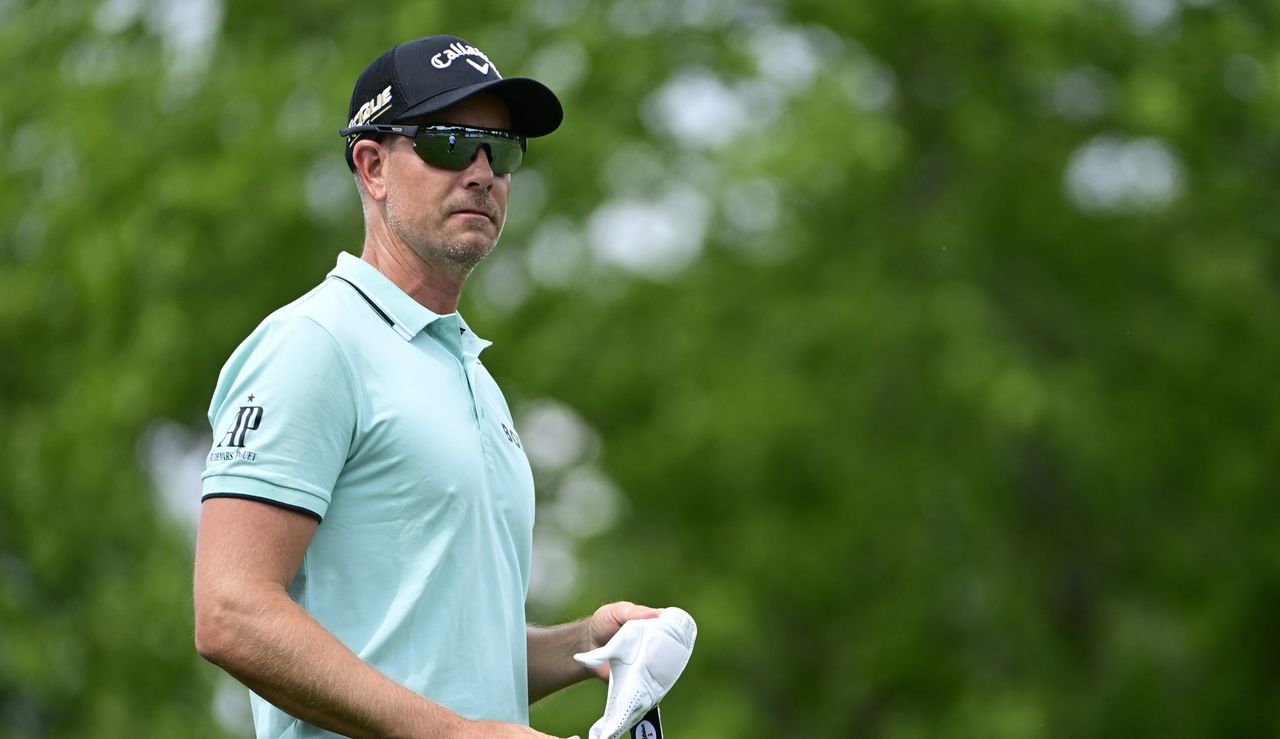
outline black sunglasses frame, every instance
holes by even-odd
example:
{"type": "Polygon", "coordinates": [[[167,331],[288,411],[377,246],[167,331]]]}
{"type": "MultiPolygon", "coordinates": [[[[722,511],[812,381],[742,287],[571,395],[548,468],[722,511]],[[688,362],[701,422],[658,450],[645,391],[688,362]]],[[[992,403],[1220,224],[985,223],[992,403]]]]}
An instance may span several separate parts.
{"type": "MultiPolygon", "coordinates": [[[[518,168],[527,149],[527,140],[522,136],[505,130],[453,125],[410,125],[388,124],[365,124],[342,129],[339,133],[350,140],[354,146],[354,137],[374,133],[399,135],[414,139],[415,150],[424,161],[431,165],[454,170],[465,169],[465,165],[456,169],[440,163],[429,161],[417,147],[417,138],[424,135],[433,137],[456,136],[462,139],[496,139],[518,144],[522,157],[507,171],[499,172],[495,169],[495,174],[509,174],[518,168]]],[[[488,151],[491,167],[494,160],[494,154],[491,146],[488,151]]],[[[469,161],[473,160],[476,152],[483,143],[476,146],[469,161]]]]}

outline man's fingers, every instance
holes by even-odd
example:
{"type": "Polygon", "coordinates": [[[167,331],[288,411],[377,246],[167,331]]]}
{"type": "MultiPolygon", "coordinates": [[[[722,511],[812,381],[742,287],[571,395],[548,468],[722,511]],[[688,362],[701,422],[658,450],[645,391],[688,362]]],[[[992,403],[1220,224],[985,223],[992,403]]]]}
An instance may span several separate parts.
{"type": "Polygon", "coordinates": [[[595,648],[601,646],[608,642],[621,628],[627,621],[648,619],[658,617],[664,609],[659,609],[624,601],[619,601],[602,606],[596,611],[590,621],[589,631],[590,647],[595,648]]]}
{"type": "Polygon", "coordinates": [[[619,602],[611,605],[615,606],[613,615],[615,619],[619,624],[624,623],[629,620],[642,619],[657,617],[663,610],[629,602],[619,602]]]}

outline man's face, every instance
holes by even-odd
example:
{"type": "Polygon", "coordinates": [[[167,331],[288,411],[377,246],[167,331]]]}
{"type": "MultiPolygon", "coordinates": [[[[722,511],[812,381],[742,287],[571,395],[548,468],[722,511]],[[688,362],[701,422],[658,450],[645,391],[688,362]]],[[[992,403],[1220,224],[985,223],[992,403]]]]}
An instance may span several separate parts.
{"type": "MultiPolygon", "coordinates": [[[[494,248],[501,233],[505,218],[511,175],[494,175],[487,150],[482,147],[465,170],[450,170],[427,164],[414,152],[412,139],[392,136],[387,143],[389,149],[386,210],[388,228],[429,266],[464,276],[494,248]]],[[[505,103],[493,96],[481,93],[415,123],[445,124],[509,130],[510,120],[505,103]]]]}

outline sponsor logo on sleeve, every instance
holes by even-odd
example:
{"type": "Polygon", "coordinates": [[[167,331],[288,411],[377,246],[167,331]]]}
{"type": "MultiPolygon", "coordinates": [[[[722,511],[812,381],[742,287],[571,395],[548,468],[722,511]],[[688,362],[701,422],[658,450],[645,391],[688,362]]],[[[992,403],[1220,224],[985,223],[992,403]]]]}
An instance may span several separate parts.
{"type": "Polygon", "coordinates": [[[232,422],[208,458],[211,462],[241,459],[254,462],[257,453],[245,450],[247,438],[250,433],[259,429],[263,420],[264,410],[262,406],[252,404],[256,396],[248,395],[249,405],[240,406],[232,422]]]}

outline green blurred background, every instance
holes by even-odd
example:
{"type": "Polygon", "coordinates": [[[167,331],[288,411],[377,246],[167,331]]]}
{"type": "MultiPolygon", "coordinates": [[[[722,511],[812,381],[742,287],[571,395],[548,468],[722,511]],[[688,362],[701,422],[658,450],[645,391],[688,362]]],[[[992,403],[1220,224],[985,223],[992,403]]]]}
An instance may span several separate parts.
{"type": "MultiPolygon", "coordinates": [[[[384,48],[427,33],[456,32],[486,50],[506,75],[536,75],[560,93],[568,116],[557,134],[535,142],[514,184],[507,234],[463,296],[467,321],[494,344],[484,357],[510,399],[540,485],[532,618],[565,621],[614,598],[685,606],[701,623],[697,653],[663,710],[674,739],[794,737],[1259,737],[1280,735],[1280,119],[1280,7],[1271,0],[542,0],[462,3],[223,0],[0,0],[0,737],[245,737],[246,693],[196,657],[191,641],[191,541],[209,432],[204,414],[221,363],[260,319],[322,279],[340,250],[360,252],[361,216],[338,136],[356,74],[384,48]]],[[[534,727],[560,736],[586,731],[604,704],[603,685],[581,685],[533,707],[534,727]]]]}

